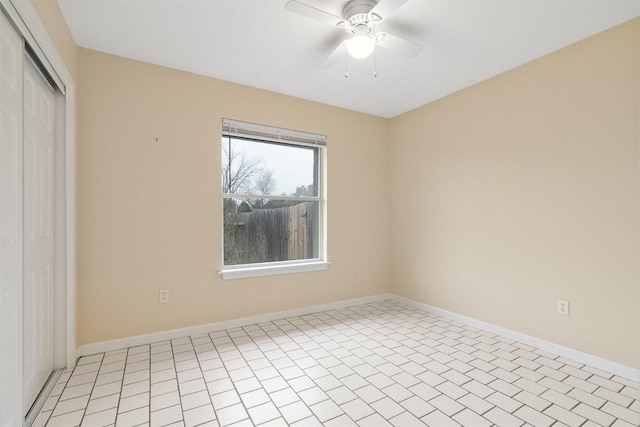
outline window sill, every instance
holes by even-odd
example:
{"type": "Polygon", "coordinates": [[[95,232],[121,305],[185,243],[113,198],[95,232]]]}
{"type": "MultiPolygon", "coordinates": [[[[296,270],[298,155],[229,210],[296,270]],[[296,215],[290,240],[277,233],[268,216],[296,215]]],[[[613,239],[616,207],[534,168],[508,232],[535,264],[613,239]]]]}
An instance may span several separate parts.
{"type": "Polygon", "coordinates": [[[281,265],[265,265],[245,267],[228,267],[219,272],[223,279],[223,280],[227,280],[256,277],[287,274],[326,270],[328,267],[329,263],[325,261],[315,261],[311,262],[305,262],[281,265]]]}

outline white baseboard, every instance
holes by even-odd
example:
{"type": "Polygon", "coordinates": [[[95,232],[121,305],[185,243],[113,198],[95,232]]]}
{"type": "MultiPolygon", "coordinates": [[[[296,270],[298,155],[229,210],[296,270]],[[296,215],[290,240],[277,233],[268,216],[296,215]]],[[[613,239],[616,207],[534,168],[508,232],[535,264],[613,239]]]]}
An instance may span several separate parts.
{"type": "Polygon", "coordinates": [[[342,308],[355,305],[377,302],[390,299],[404,304],[490,332],[494,333],[580,363],[587,365],[632,381],[640,382],[640,370],[571,348],[566,347],[493,324],[462,315],[410,299],[393,294],[381,294],[372,296],[346,300],[242,318],[196,326],[88,344],[78,347],[76,353],[78,357],[163,341],[190,336],[202,335],[214,331],[235,328],[287,318],[342,308]]]}
{"type": "Polygon", "coordinates": [[[382,294],[372,296],[346,300],[282,311],[224,321],[165,331],[82,345],[77,348],[76,353],[78,357],[149,344],[189,336],[201,335],[216,331],[240,327],[298,316],[363,304],[391,299],[392,294],[382,294]]]}
{"type": "Polygon", "coordinates": [[[635,382],[640,382],[640,369],[634,368],[584,352],[563,346],[496,325],[452,312],[433,306],[393,294],[392,293],[390,298],[398,302],[450,319],[490,332],[494,333],[557,355],[581,363],[635,382]]]}

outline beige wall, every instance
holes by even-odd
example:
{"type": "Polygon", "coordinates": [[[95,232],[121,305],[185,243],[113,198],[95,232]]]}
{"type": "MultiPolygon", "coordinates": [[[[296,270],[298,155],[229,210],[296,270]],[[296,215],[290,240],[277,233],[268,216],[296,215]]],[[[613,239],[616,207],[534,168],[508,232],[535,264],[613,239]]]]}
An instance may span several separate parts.
{"type": "Polygon", "coordinates": [[[84,49],[78,49],[78,273],[77,302],[78,344],[83,344],[370,295],[386,292],[390,283],[389,224],[388,124],[387,120],[84,49]],[[319,133],[327,135],[328,201],[328,256],[332,264],[327,271],[241,280],[221,280],[217,273],[221,265],[220,131],[223,117],[319,133]],[[169,304],[158,304],[158,289],[170,288],[171,300],[169,304]],[[366,278],[356,281],[356,268],[364,268],[366,278]]]}
{"type": "Polygon", "coordinates": [[[640,191],[639,120],[640,69],[639,20],[627,23],[390,121],[82,49],[77,49],[55,0],[31,0],[71,73],[78,78],[78,344],[88,343],[392,291],[411,298],[633,366],[640,367],[640,315],[636,305],[640,298],[640,191]],[[328,134],[329,271],[224,282],[217,276],[221,255],[221,226],[218,165],[221,116],[328,134]],[[568,318],[554,314],[557,298],[570,299],[572,312],[568,318]],[[159,288],[171,289],[171,302],[162,306],[156,302],[159,288]],[[356,267],[365,269],[364,280],[355,280],[356,267]]]}
{"type": "Polygon", "coordinates": [[[77,78],[77,48],[63,15],[56,0],[31,0],[32,4],[65,64],[73,77],[77,78]]]}
{"type": "Polygon", "coordinates": [[[635,367],[640,368],[640,287],[639,52],[640,20],[634,20],[391,120],[392,292],[635,367]],[[571,317],[556,315],[556,299],[570,299],[571,317]]]}

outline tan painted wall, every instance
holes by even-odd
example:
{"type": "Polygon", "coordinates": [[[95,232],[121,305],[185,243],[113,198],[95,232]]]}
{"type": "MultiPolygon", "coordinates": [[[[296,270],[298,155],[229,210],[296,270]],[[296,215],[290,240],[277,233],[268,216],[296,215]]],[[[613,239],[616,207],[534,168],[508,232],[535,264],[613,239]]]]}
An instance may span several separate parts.
{"type": "Polygon", "coordinates": [[[63,15],[56,0],[31,0],[32,4],[65,64],[74,78],[77,78],[77,48],[63,15]]]}
{"type": "Polygon", "coordinates": [[[390,282],[389,225],[388,120],[242,86],[79,48],[78,67],[78,344],[83,344],[382,293],[387,291],[390,282]],[[327,271],[242,280],[221,280],[217,273],[221,264],[220,134],[222,117],[320,133],[328,136],[327,162],[328,174],[328,255],[332,264],[327,271]],[[158,289],[170,288],[171,303],[158,304],[158,289]],[[365,279],[355,280],[357,267],[365,269],[365,279]]]}
{"type": "Polygon", "coordinates": [[[640,20],[636,19],[392,120],[391,132],[392,244],[392,292],[635,367],[640,368],[640,285],[639,52],[640,20]],[[571,301],[571,317],[556,315],[556,300],[562,298],[571,301]]]}
{"type": "Polygon", "coordinates": [[[636,367],[640,367],[640,252],[639,20],[633,21],[389,121],[228,83],[76,48],[56,1],[31,0],[78,85],[78,344],[88,343],[391,291],[408,297],[636,367]],[[219,135],[221,116],[328,134],[329,256],[333,263],[328,271],[239,281],[222,281],[216,273],[220,263],[219,135]],[[573,311],[568,319],[554,314],[557,298],[570,299],[573,311]],[[172,301],[164,306],[157,303],[157,290],[169,287],[172,301]],[[354,280],[357,267],[365,268],[365,280],[354,280]],[[385,205],[391,199],[392,213],[385,205]]]}

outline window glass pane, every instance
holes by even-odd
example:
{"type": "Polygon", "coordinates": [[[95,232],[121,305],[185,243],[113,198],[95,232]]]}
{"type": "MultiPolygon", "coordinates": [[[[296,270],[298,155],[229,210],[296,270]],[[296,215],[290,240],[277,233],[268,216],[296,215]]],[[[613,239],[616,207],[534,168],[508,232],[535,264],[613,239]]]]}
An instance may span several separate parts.
{"type": "Polygon", "coordinates": [[[319,191],[317,183],[318,149],[314,147],[296,146],[278,143],[260,142],[235,138],[222,137],[222,192],[228,194],[306,196],[318,196],[319,191]]]}
{"type": "Polygon", "coordinates": [[[224,198],[224,265],[233,265],[319,258],[319,202],[301,202],[293,200],[280,200],[238,199],[224,198]]]}

